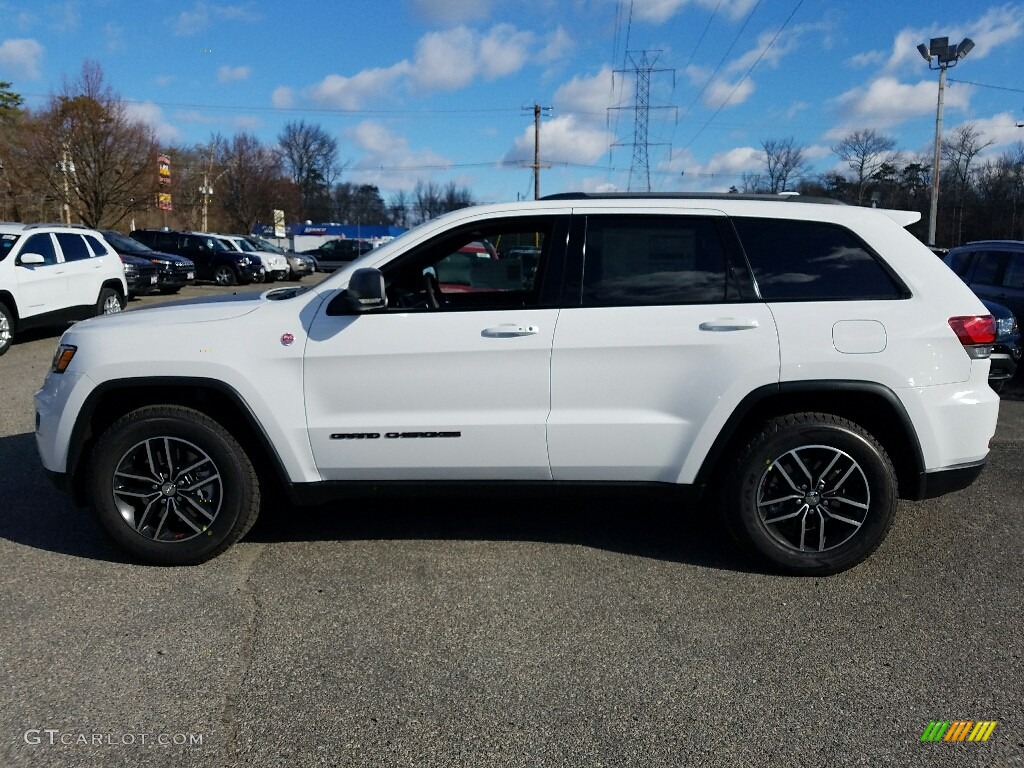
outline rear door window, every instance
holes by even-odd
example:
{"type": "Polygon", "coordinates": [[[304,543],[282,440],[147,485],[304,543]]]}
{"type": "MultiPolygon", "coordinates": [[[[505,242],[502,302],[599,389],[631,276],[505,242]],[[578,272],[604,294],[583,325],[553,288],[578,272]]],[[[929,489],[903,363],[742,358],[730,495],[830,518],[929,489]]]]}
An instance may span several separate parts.
{"type": "Polygon", "coordinates": [[[74,233],[56,233],[56,237],[61,249],[63,256],[65,262],[79,261],[89,259],[92,255],[82,235],[74,233]]]}
{"type": "Polygon", "coordinates": [[[735,285],[730,290],[728,262],[718,226],[713,217],[683,216],[590,215],[587,219],[582,290],[582,306],[649,306],[722,302],[739,298],[735,285]]]}

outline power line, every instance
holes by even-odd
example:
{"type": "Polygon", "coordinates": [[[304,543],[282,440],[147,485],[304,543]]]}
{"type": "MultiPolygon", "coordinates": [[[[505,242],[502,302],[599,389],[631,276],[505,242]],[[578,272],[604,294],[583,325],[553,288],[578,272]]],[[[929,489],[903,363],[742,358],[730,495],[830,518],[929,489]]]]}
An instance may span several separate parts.
{"type": "Polygon", "coordinates": [[[948,80],[950,82],[969,85],[973,86],[999,90],[1017,93],[1024,93],[1024,89],[1012,88],[1010,87],[993,85],[963,80],[958,78],[956,79],[950,77],[948,80]]]}
{"type": "Polygon", "coordinates": [[[757,2],[751,10],[744,21],[733,40],[719,62],[715,69],[693,101],[687,111],[688,114],[698,102],[722,67],[725,61],[733,49],[763,0],[757,0],[757,2]]]}
{"type": "Polygon", "coordinates": [[[732,97],[767,53],[788,25],[805,0],[798,0],[797,4],[778,30],[730,93],[721,103],[711,116],[683,148],[684,150],[690,147],[729,102],[732,97]]]}

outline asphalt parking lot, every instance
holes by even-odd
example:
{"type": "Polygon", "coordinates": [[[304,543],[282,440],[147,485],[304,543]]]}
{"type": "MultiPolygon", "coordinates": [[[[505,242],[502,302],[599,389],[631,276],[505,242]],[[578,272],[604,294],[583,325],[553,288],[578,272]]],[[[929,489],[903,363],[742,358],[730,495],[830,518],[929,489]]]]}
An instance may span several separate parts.
{"type": "MultiPolygon", "coordinates": [[[[0,361],[0,764],[7,766],[641,766],[1024,766],[1024,580],[1020,554],[1024,503],[1024,385],[1006,392],[989,466],[974,487],[922,504],[902,502],[890,537],[868,562],[836,577],[799,579],[766,574],[736,553],[704,507],[677,508],[662,499],[575,495],[555,499],[357,500],[335,509],[273,509],[240,544],[209,564],[190,568],[153,568],[126,562],[89,517],[48,484],[35,454],[31,397],[49,366],[58,331],[21,338],[0,361]],[[985,743],[921,743],[931,721],[997,721],[985,743]]],[[[181,295],[209,295],[226,290],[200,285],[181,295]]]]}

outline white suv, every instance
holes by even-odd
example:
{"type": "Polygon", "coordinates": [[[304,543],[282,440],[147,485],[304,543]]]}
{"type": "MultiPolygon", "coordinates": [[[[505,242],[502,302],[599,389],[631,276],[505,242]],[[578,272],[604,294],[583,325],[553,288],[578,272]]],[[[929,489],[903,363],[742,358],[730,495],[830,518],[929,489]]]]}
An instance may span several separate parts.
{"type": "Polygon", "coordinates": [[[245,253],[260,260],[264,266],[266,283],[286,279],[289,274],[289,267],[288,262],[284,255],[268,251],[259,250],[243,236],[233,235],[213,235],[223,241],[232,250],[245,253]]]}
{"type": "Polygon", "coordinates": [[[88,503],[121,546],[151,562],[180,564],[206,561],[246,534],[259,512],[261,492],[283,490],[292,502],[321,501],[352,490],[394,483],[424,493],[458,483],[491,482],[503,489],[559,483],[617,483],[696,491],[671,495],[681,512],[721,508],[724,524],[747,549],[788,573],[827,574],[857,565],[879,545],[892,523],[898,497],[921,499],[967,486],[983,469],[1000,402],[986,381],[995,322],[968,288],[905,229],[919,214],[733,195],[657,197],[567,195],[529,203],[499,204],[459,210],[416,228],[316,285],[146,310],[79,324],[65,333],[36,403],[37,444],[46,470],[79,501],[88,503]]]}
{"type": "Polygon", "coordinates": [[[96,315],[120,312],[126,301],[127,291],[123,263],[97,230],[59,225],[32,225],[0,223],[0,356],[9,349],[15,333],[34,327],[55,325],[96,315]]]}

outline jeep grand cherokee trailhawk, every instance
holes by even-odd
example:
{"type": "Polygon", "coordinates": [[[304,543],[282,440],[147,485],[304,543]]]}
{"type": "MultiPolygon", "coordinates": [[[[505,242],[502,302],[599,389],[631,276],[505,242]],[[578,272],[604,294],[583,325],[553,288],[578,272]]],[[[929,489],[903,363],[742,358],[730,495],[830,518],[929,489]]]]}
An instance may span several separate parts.
{"type": "MultiPolygon", "coordinates": [[[[64,334],[36,403],[37,444],[46,470],[80,502],[89,504],[117,543],[147,562],[193,564],[217,555],[247,533],[268,490],[284,491],[291,502],[322,501],[356,488],[394,484],[426,491],[455,483],[493,483],[497,488],[575,483],[639,484],[701,491],[699,510],[720,507],[724,525],[746,549],[786,572],[823,575],[852,567],[876,549],[891,526],[898,498],[921,499],[967,486],[983,469],[1000,402],[986,381],[995,322],[970,290],[905,229],[919,214],[734,195],[657,197],[563,195],[539,201],[467,208],[430,221],[309,288],[287,288],[153,308],[81,323],[64,334]]],[[[693,495],[679,493],[680,513],[693,495]]]]}

